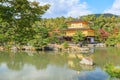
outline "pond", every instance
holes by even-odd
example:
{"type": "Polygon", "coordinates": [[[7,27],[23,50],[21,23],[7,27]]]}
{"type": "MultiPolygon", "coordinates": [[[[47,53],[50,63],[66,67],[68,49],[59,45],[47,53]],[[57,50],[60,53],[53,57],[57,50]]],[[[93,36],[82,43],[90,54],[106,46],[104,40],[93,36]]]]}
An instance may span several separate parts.
{"type": "MultiPolygon", "coordinates": [[[[116,48],[100,48],[94,50],[94,53],[84,54],[82,55],[87,56],[91,56],[94,61],[95,65],[93,66],[80,65],[79,63],[80,59],[76,58],[70,59],[72,58],[68,58],[69,54],[75,54],[74,52],[57,52],[53,51],[47,52],[42,52],[18,51],[0,51],[0,80],[106,80],[110,77],[109,76],[104,70],[104,66],[108,63],[114,63],[115,65],[119,65],[120,63],[120,49],[116,48]],[[71,63],[72,65],[72,66],[68,64],[71,63]]],[[[76,54],[81,54],[82,53],[78,53],[76,54]]]]}

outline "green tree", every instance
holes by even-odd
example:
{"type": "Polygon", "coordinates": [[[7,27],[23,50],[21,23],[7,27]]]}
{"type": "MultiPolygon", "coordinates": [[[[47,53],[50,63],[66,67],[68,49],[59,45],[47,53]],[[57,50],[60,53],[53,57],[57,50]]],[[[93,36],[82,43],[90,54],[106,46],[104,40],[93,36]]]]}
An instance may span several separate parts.
{"type": "Polygon", "coordinates": [[[63,44],[63,48],[65,48],[65,49],[69,47],[69,46],[68,42],[64,42],[63,44]]]}
{"type": "Polygon", "coordinates": [[[41,48],[42,49],[43,48],[50,42],[49,37],[49,29],[48,29],[43,25],[42,25],[38,22],[36,22],[33,26],[34,32],[35,30],[35,36],[34,34],[33,38],[29,43],[38,49],[41,48]]]}
{"type": "MultiPolygon", "coordinates": [[[[37,21],[41,20],[41,15],[45,13],[49,7],[49,5],[48,4],[41,6],[40,6],[38,2],[31,2],[27,0],[1,0],[0,3],[0,16],[2,19],[2,23],[0,23],[1,26],[1,24],[7,22],[5,23],[9,24],[4,27],[4,31],[3,33],[7,35],[7,38],[11,38],[8,40],[14,41],[15,43],[24,44],[22,43],[26,44],[27,42],[28,41],[32,39],[34,34],[34,29],[33,31],[32,25],[33,25],[35,21],[37,21]]],[[[1,28],[3,29],[3,25],[1,28]]]]}
{"type": "Polygon", "coordinates": [[[60,41],[57,36],[59,35],[55,32],[52,32],[52,33],[49,38],[50,42],[53,43],[60,43],[60,41]]]}
{"type": "Polygon", "coordinates": [[[115,80],[113,79],[117,80],[118,79],[119,80],[120,78],[120,68],[115,66],[116,65],[111,64],[107,64],[106,66],[105,64],[105,71],[109,74],[111,78],[114,78],[111,80],[115,80]]]}
{"type": "Polygon", "coordinates": [[[75,31],[77,32],[73,35],[73,39],[72,39],[75,43],[79,43],[80,41],[84,40],[84,36],[82,32],[80,31],[75,31]]]}
{"type": "Polygon", "coordinates": [[[120,43],[120,33],[119,31],[117,36],[116,34],[117,38],[117,43],[120,43]]]}
{"type": "Polygon", "coordinates": [[[108,46],[115,46],[117,43],[118,42],[117,37],[116,35],[110,35],[105,42],[108,46]]]}

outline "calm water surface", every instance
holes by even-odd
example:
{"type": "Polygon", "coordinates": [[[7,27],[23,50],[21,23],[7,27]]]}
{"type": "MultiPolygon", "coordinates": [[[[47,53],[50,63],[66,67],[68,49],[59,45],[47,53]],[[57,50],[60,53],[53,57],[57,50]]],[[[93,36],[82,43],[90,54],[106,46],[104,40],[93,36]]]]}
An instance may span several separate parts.
{"type": "MultiPolygon", "coordinates": [[[[120,49],[116,48],[102,48],[100,49],[95,49],[94,53],[90,54],[84,54],[84,56],[89,56],[93,58],[95,64],[94,66],[90,66],[80,65],[79,63],[80,59],[76,58],[68,58],[69,54],[71,53],[76,54],[72,52],[34,52],[25,51],[25,52],[4,51],[1,51],[0,54],[0,80],[106,80],[110,77],[109,76],[104,70],[104,68],[105,64],[110,63],[114,63],[115,65],[119,65],[120,63],[120,49]]],[[[79,51],[78,54],[80,54],[79,51]]]]}

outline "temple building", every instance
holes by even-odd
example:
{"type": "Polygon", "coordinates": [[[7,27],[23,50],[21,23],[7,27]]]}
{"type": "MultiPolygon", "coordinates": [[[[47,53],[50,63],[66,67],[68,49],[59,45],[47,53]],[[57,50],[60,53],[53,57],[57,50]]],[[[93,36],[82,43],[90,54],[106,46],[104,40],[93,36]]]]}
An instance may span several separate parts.
{"type": "Polygon", "coordinates": [[[86,21],[78,20],[72,20],[74,21],[69,21],[67,22],[68,28],[64,30],[65,33],[64,38],[68,39],[66,40],[71,40],[73,35],[77,32],[75,31],[79,31],[80,30],[84,36],[84,40],[88,41],[89,43],[93,43],[94,42],[95,32],[93,29],[91,29],[89,25],[92,24],[86,21]]]}

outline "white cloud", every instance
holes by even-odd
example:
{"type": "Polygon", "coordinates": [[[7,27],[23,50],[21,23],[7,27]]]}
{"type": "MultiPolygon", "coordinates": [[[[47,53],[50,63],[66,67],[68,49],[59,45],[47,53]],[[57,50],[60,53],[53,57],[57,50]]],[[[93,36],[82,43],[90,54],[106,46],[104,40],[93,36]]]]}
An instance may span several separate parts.
{"type": "Polygon", "coordinates": [[[90,14],[92,12],[88,10],[87,7],[87,3],[84,2],[84,3],[77,5],[72,7],[70,11],[68,12],[68,16],[70,16],[75,15],[72,17],[82,16],[83,15],[90,14]]]}
{"type": "Polygon", "coordinates": [[[104,13],[110,13],[118,15],[120,15],[120,0],[115,0],[115,1],[112,6],[112,7],[104,11],[104,13]]]}
{"type": "Polygon", "coordinates": [[[51,5],[51,7],[50,8],[44,16],[45,17],[58,17],[63,16],[68,17],[69,16],[76,17],[88,14],[91,14],[92,12],[88,10],[88,6],[86,2],[80,2],[80,0],[37,0],[41,3],[39,4],[43,4],[47,3],[51,5]]]}

